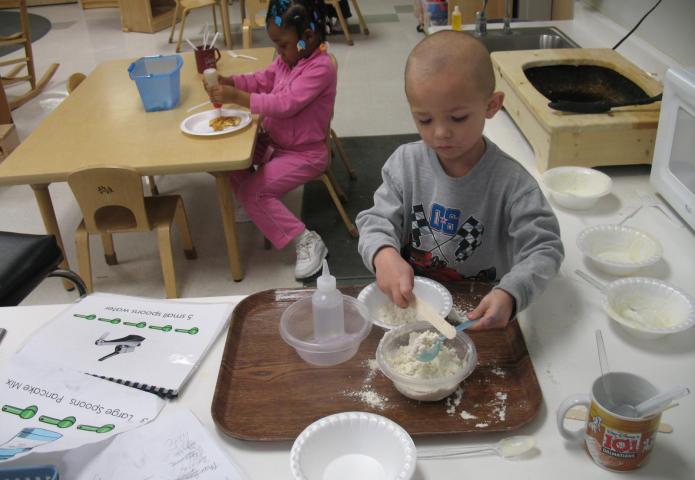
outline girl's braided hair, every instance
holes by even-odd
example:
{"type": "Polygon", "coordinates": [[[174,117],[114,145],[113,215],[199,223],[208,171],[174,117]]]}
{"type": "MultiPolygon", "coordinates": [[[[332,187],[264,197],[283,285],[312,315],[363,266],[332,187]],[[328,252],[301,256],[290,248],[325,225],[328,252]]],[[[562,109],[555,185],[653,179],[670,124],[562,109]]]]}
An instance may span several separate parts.
{"type": "Polygon", "coordinates": [[[295,30],[300,39],[304,31],[308,29],[313,30],[317,35],[322,43],[325,39],[325,22],[326,16],[324,0],[270,0],[266,18],[266,25],[273,23],[280,27],[295,30]]]}

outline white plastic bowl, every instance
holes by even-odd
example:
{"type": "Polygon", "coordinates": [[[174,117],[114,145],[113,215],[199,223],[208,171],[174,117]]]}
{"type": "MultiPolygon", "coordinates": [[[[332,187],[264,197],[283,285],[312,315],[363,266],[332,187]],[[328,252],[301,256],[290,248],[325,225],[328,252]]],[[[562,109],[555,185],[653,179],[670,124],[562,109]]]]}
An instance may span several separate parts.
{"type": "Polygon", "coordinates": [[[695,301],[690,296],[679,289],[653,278],[639,277],[631,277],[613,281],[605,287],[603,303],[603,308],[610,317],[628,332],[640,338],[651,339],[683,331],[695,325],[695,301]]]}
{"type": "Polygon", "coordinates": [[[290,453],[290,467],[295,480],[337,480],[360,479],[387,480],[408,480],[412,478],[416,465],[416,450],[413,440],[403,428],[389,419],[379,415],[363,412],[344,412],[322,418],[311,424],[296,438],[290,453]]]}
{"type": "Polygon", "coordinates": [[[595,169],[575,166],[565,166],[549,169],[542,174],[543,181],[550,191],[552,199],[559,205],[568,209],[581,210],[590,208],[602,197],[610,193],[612,186],[612,179],[607,175],[595,169]]]}
{"type": "MultiPolygon", "coordinates": [[[[449,315],[453,305],[453,300],[449,291],[441,284],[433,280],[423,277],[414,277],[414,294],[428,303],[443,317],[449,315]]],[[[380,309],[385,306],[391,304],[391,300],[380,290],[375,281],[361,290],[357,298],[360,301],[366,306],[372,323],[388,330],[398,327],[400,325],[391,325],[380,320],[380,309]]]]}
{"type": "Polygon", "coordinates": [[[465,332],[457,332],[456,338],[444,340],[444,345],[455,349],[457,356],[464,361],[461,369],[451,375],[434,378],[421,378],[405,375],[392,368],[391,361],[394,354],[401,346],[408,345],[411,332],[437,331],[427,322],[416,322],[407,324],[387,332],[382,338],[377,348],[376,359],[380,369],[393,383],[396,389],[405,396],[415,400],[424,401],[439,401],[454,392],[461,382],[473,372],[477,364],[477,351],[470,337],[465,332]]]}
{"type": "Polygon", "coordinates": [[[610,274],[620,276],[629,275],[640,269],[653,265],[661,258],[663,252],[661,244],[649,234],[634,228],[618,225],[597,225],[585,229],[578,234],[577,245],[580,251],[599,269],[610,274]]]}

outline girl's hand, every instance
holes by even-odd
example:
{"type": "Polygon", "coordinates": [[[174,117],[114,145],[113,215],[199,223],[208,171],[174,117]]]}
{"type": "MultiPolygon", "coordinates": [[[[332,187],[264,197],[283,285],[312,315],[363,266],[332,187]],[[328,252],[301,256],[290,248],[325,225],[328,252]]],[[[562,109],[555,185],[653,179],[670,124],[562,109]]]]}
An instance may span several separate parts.
{"type": "Polygon", "coordinates": [[[220,85],[209,87],[206,83],[205,87],[212,103],[218,104],[222,104],[235,103],[236,88],[226,85],[220,85]]]}
{"type": "Polygon", "coordinates": [[[471,330],[482,330],[494,328],[504,328],[510,320],[514,307],[514,298],[507,292],[499,288],[495,288],[482,299],[476,308],[467,314],[471,320],[482,319],[479,323],[472,327],[471,330]]]}
{"type": "Polygon", "coordinates": [[[219,74],[218,79],[218,83],[221,85],[227,85],[233,87],[235,86],[234,81],[232,77],[225,77],[219,74]]]}
{"type": "Polygon", "coordinates": [[[402,308],[407,308],[413,299],[414,272],[412,268],[393,247],[385,247],[378,251],[373,260],[376,273],[377,284],[382,292],[390,298],[392,302],[402,308]]]}

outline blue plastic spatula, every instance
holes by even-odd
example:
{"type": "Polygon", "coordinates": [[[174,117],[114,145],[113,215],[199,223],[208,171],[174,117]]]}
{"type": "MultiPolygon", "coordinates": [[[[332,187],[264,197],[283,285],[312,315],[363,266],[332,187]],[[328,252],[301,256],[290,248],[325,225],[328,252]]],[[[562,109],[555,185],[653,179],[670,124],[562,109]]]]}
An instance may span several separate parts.
{"type": "MultiPolygon", "coordinates": [[[[424,362],[431,362],[439,353],[443,345],[443,341],[447,338],[441,335],[440,335],[430,348],[428,348],[417,353],[416,356],[417,360],[424,362]]],[[[481,320],[467,320],[461,323],[455,327],[456,332],[461,332],[470,327],[478,323],[481,320]]]]}

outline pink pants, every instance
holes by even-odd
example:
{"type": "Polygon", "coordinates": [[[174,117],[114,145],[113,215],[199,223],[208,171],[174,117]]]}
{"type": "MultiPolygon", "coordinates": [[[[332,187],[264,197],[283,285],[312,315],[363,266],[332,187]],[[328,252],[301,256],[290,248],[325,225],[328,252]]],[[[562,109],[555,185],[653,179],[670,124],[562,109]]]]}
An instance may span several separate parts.
{"type": "Polygon", "coordinates": [[[251,219],[268,240],[278,249],[285,247],[291,240],[304,231],[305,226],[281,201],[282,196],[293,189],[315,179],[325,171],[328,161],[327,151],[325,145],[320,145],[316,148],[305,150],[287,150],[269,143],[268,138],[259,136],[254,154],[253,163],[259,168],[232,172],[229,177],[236,201],[241,204],[251,219]]]}

